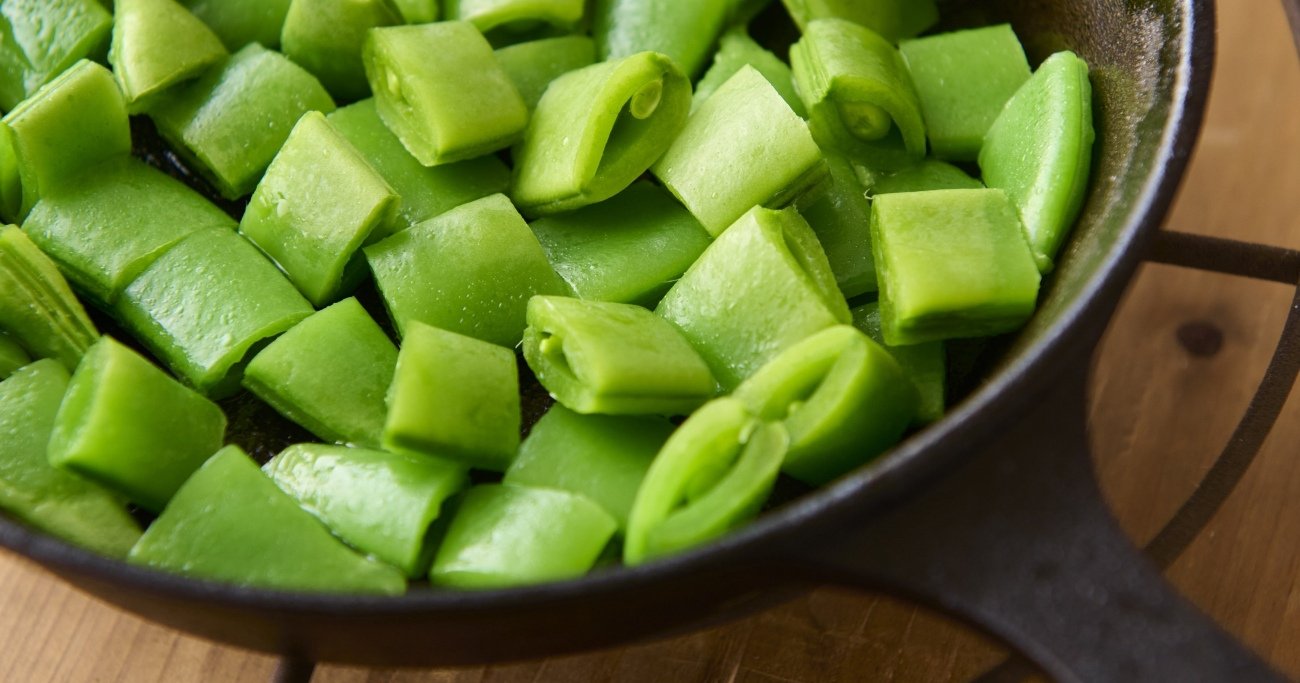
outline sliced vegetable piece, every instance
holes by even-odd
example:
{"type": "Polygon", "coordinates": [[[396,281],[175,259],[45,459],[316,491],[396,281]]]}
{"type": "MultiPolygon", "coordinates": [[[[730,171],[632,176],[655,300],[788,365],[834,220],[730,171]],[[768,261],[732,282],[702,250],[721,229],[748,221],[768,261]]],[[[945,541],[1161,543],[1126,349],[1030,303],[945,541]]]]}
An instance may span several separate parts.
{"type": "Polygon", "coordinates": [[[233,231],[236,224],[230,216],[183,183],[133,157],[123,156],[91,167],[67,187],[46,195],[36,204],[23,226],[28,236],[57,263],[72,283],[96,305],[110,308],[125,287],[165,251],[185,237],[202,229],[219,228],[233,231]]]}
{"type": "Polygon", "coordinates": [[[180,383],[136,353],[108,337],[103,337],[87,351],[72,378],[57,418],[47,453],[52,465],[64,468],[96,481],[151,511],[160,512],[183,482],[223,444],[227,419],[218,406],[180,383]]]}
{"type": "Polygon", "coordinates": [[[398,595],[405,591],[405,581],[398,569],[357,554],[333,537],[326,528],[262,473],[253,461],[237,446],[228,446],[211,457],[181,488],[164,511],[130,552],[128,562],[195,578],[266,588],[296,591],[398,595]]]}
{"type": "Polygon", "coordinates": [[[0,380],[6,379],[19,369],[33,362],[22,346],[1,331],[0,332],[0,380]]]}
{"type": "Polygon", "coordinates": [[[691,102],[691,84],[667,56],[648,52],[603,62],[560,76],[549,86],[530,121],[522,141],[513,151],[515,166],[511,197],[525,214],[546,215],[568,211],[608,199],[629,186],[665,152],[686,124],[691,102]]]}
{"type": "Polygon", "coordinates": [[[550,83],[563,74],[594,64],[595,58],[595,45],[592,39],[583,35],[570,35],[525,42],[497,49],[494,56],[513,82],[527,106],[532,110],[536,107],[550,83]]]}
{"type": "Polygon", "coordinates": [[[561,490],[581,495],[597,503],[617,520],[620,530],[624,530],[637,492],[654,458],[675,429],[673,424],[663,417],[583,415],[556,404],[536,423],[523,443],[515,460],[505,474],[504,483],[509,484],[561,490]]]}
{"type": "Polygon", "coordinates": [[[832,178],[826,195],[800,211],[814,231],[825,252],[839,288],[847,299],[878,290],[870,234],[871,204],[851,162],[841,155],[830,153],[825,157],[832,178]]]}
{"type": "Polygon", "coordinates": [[[498,157],[491,155],[443,166],[425,167],[408,152],[401,142],[382,122],[373,99],[368,99],[330,113],[326,118],[355,148],[400,196],[397,212],[391,221],[376,227],[369,238],[373,242],[474,200],[507,190],[510,180],[510,171],[498,157]]]}
{"type": "Polygon", "coordinates": [[[768,81],[754,67],[743,67],[692,114],[685,128],[651,171],[671,190],[715,237],[756,205],[778,208],[793,202],[824,182],[828,174],[821,152],[803,120],[794,113],[768,81]]]}
{"type": "Polygon", "coordinates": [[[932,152],[936,157],[964,161],[976,161],[987,132],[1007,102],[1032,75],[1022,47],[1010,25],[1001,25],[942,34],[902,42],[900,51],[906,62],[918,95],[932,152]]]}
{"type": "Polygon", "coordinates": [[[521,415],[517,361],[511,350],[475,339],[418,323],[412,323],[399,353],[397,367],[387,398],[389,410],[383,434],[383,446],[389,450],[441,456],[484,469],[504,471],[513,459],[520,442],[521,415]]]}
{"type": "Polygon", "coordinates": [[[428,541],[430,526],[439,515],[447,498],[464,487],[468,481],[464,467],[428,457],[316,444],[301,444],[289,447],[270,460],[263,469],[279,487],[328,527],[339,538],[351,546],[398,568],[412,579],[425,575],[429,570],[435,548],[428,541]]]}
{"type": "Polygon", "coordinates": [[[314,306],[323,306],[354,290],[366,273],[360,248],[377,226],[390,222],[399,200],[394,190],[332,126],[320,112],[309,112],[302,117],[256,188],[240,223],[239,231],[275,262],[314,306]]]}
{"type": "Polygon", "coordinates": [[[422,24],[437,21],[440,15],[438,0],[393,0],[393,4],[398,8],[407,24],[422,24]]]}
{"type": "Polygon", "coordinates": [[[773,86],[796,114],[802,118],[806,118],[807,112],[795,86],[793,72],[787,63],[754,41],[743,28],[732,28],[721,37],[718,49],[714,56],[712,65],[696,85],[692,105],[693,112],[720,87],[744,66],[751,66],[760,72],[773,86]]]}
{"type": "Polygon", "coordinates": [[[471,589],[499,588],[575,578],[589,571],[613,535],[617,526],[615,520],[595,503],[581,496],[561,491],[502,485],[483,485],[471,489],[460,504],[437,553],[429,579],[437,585],[471,589]]]}
{"type": "Polygon", "coordinates": [[[710,243],[709,235],[695,218],[663,188],[642,180],[607,201],[564,214],[539,219],[530,225],[555,270],[581,299],[654,306],[668,289],[699,257],[710,243]]]}
{"type": "Polygon", "coordinates": [[[502,195],[493,195],[465,205],[388,238],[364,250],[391,317],[399,332],[404,334],[412,320],[512,348],[522,340],[528,299],[537,294],[567,294],[567,286],[549,265],[539,243],[508,199],[502,195]]]}
{"type": "Polygon", "coordinates": [[[0,109],[10,110],[79,60],[93,56],[106,43],[113,24],[113,16],[94,0],[6,0],[0,7],[0,30],[6,38],[0,45],[0,109]]]}
{"type": "Polygon", "coordinates": [[[0,430],[5,436],[0,442],[0,507],[26,523],[69,542],[111,557],[123,558],[142,533],[121,500],[95,484],[51,465],[45,452],[69,379],[68,371],[55,361],[46,359],[24,366],[0,384],[0,430]]]}
{"type": "Polygon", "coordinates": [[[730,0],[596,0],[593,11],[593,35],[596,40],[598,55],[601,60],[615,59],[647,51],[663,53],[673,59],[687,76],[692,77],[701,71],[725,25],[731,6],[730,0]]]}
{"type": "Polygon", "coordinates": [[[871,29],[892,43],[896,43],[901,39],[918,35],[938,22],[940,15],[935,0],[783,0],[791,16],[802,31],[814,20],[836,18],[852,21],[871,29]]]}
{"type": "Polygon", "coordinates": [[[623,557],[625,564],[634,565],[713,540],[753,517],[769,495],[790,442],[783,426],[754,418],[743,403],[729,397],[713,401],[694,413],[669,439],[654,460],[639,490],[629,517],[623,557]]]}
{"type": "Polygon", "coordinates": [[[237,233],[224,229],[209,229],[191,234],[160,257],[126,288],[114,309],[117,318],[160,359],[183,379],[204,394],[216,397],[229,396],[238,390],[243,359],[255,344],[283,333],[311,314],[314,309],[267,259],[237,233]]]}
{"type": "Polygon", "coordinates": [[[69,372],[76,368],[83,354],[99,338],[99,332],[53,262],[18,228],[11,226],[0,229],[0,328],[12,335],[35,357],[57,359],[69,372]]]}
{"type": "Polygon", "coordinates": [[[881,195],[874,200],[871,226],[880,285],[880,315],[884,339],[891,345],[908,345],[953,338],[990,336],[1016,330],[1034,313],[1040,278],[1012,205],[1002,190],[949,190],[881,195]]]}
{"type": "Polygon", "coordinates": [[[931,159],[926,159],[919,163],[894,172],[876,172],[866,171],[868,178],[867,191],[868,195],[880,195],[898,193],[950,189],[982,189],[984,185],[961,169],[948,163],[931,159]]]}
{"type": "Polygon", "coordinates": [[[414,26],[387,27],[371,30],[363,51],[365,68],[382,120],[423,165],[434,166],[472,158],[513,145],[521,138],[528,120],[528,110],[520,94],[493,55],[491,46],[473,25],[459,20],[414,26]],[[466,74],[474,74],[474,87],[466,87],[466,74]]]}
{"type": "Polygon", "coordinates": [[[1040,270],[1045,273],[1052,269],[1055,256],[1079,213],[1087,190],[1095,132],[1092,123],[1091,87],[1086,62],[1068,50],[1050,56],[1011,99],[988,132],[980,156],[980,165],[986,185],[1006,191],[1020,216],[1040,270]]]}
{"type": "Polygon", "coordinates": [[[703,359],[671,324],[642,307],[629,304],[587,301],[564,297],[538,296],[530,300],[523,344],[524,355],[537,378],[556,400],[570,409],[583,414],[648,414],[685,415],[706,402],[717,392],[717,384],[703,359]]]}
{"type": "Polygon", "coordinates": [[[349,298],[322,310],[299,323],[256,354],[245,369],[243,385],[282,414],[324,440],[373,448],[380,447],[387,410],[385,399],[397,365],[398,350],[384,332],[355,299],[349,298]]]}
{"type": "Polygon", "coordinates": [[[872,302],[852,309],[854,326],[882,345],[895,358],[917,390],[919,398],[915,424],[923,425],[934,422],[942,417],[946,409],[946,386],[947,370],[946,351],[943,342],[934,342],[905,346],[890,346],[885,344],[881,327],[879,302],[872,302]]]}
{"type": "Polygon", "coordinates": [[[546,25],[562,32],[573,31],[583,19],[586,0],[446,0],[446,10],[447,18],[471,23],[484,34],[494,30],[519,32],[524,29],[532,29],[539,25],[546,25]]]}
{"type": "Polygon", "coordinates": [[[732,388],[791,345],[821,329],[850,321],[847,303],[837,287],[827,259],[810,227],[794,210],[776,211],[756,207],[720,236],[664,297],[655,311],[678,327],[709,365],[725,390],[732,388]]]}
{"type": "Polygon", "coordinates": [[[267,48],[278,48],[283,25],[292,0],[182,0],[192,12],[212,28],[230,50],[237,51],[252,43],[258,43],[267,48]]]}
{"type": "Polygon", "coordinates": [[[810,129],[820,146],[880,165],[902,166],[923,158],[926,152],[926,130],[917,95],[902,57],[892,44],[866,27],[846,20],[828,19],[809,22],[801,39],[791,50],[791,60],[798,88],[810,115],[810,129]]]}
{"type": "Polygon", "coordinates": [[[280,35],[284,54],[316,76],[335,98],[348,101],[368,97],[370,90],[360,55],[369,29],[403,23],[402,16],[389,0],[292,0],[280,35]]]}
{"type": "Polygon", "coordinates": [[[227,56],[228,52],[217,36],[198,18],[174,0],[117,0],[111,50],[109,56],[113,71],[127,100],[136,102],[198,75],[227,56]]]}
{"type": "Polygon", "coordinates": [[[314,76],[279,53],[252,43],[191,83],[170,91],[150,107],[149,113],[161,134],[209,180],[225,198],[236,199],[250,193],[303,114],[313,110],[330,113],[335,107],[328,93],[314,76]]]}

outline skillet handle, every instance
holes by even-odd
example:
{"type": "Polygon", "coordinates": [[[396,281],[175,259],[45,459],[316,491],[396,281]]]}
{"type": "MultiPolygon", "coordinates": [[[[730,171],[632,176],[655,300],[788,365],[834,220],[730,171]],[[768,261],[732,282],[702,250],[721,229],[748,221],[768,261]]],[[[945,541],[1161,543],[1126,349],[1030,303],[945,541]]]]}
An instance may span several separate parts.
{"type": "Polygon", "coordinates": [[[1086,428],[1086,362],[1071,371],[991,445],[915,497],[867,519],[842,520],[832,532],[842,543],[812,543],[789,549],[803,568],[812,568],[817,578],[855,587],[879,588],[908,595],[996,634],[1061,683],[1208,681],[1242,683],[1285,680],[1176,592],[1123,533],[1104,503],[1093,472],[1086,428]]]}

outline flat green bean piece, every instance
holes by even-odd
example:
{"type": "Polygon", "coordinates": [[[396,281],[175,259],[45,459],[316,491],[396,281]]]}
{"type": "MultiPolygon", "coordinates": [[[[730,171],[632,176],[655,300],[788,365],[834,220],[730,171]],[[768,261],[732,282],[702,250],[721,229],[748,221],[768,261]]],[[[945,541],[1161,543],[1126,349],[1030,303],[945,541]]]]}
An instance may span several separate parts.
{"type": "Polygon", "coordinates": [[[94,0],[6,0],[0,7],[0,29],[6,38],[0,45],[0,109],[11,110],[45,84],[83,58],[92,58],[106,43],[113,24],[113,16],[94,0]]]}
{"type": "Polygon", "coordinates": [[[412,452],[443,457],[484,469],[504,471],[513,459],[520,443],[521,416],[517,360],[510,349],[415,322],[410,326],[399,353],[396,370],[387,398],[389,411],[383,434],[383,444],[386,449],[399,452],[412,452]]]}
{"type": "Polygon", "coordinates": [[[0,119],[0,220],[7,221],[18,220],[22,202],[22,191],[20,170],[18,163],[16,145],[12,132],[7,123],[0,119]]]}
{"type": "Polygon", "coordinates": [[[113,75],[102,66],[83,60],[67,70],[5,116],[21,184],[21,205],[18,216],[23,219],[41,197],[79,176],[86,167],[108,159],[129,154],[131,149],[130,129],[125,103],[113,75]]]}
{"type": "Polygon", "coordinates": [[[411,24],[419,24],[430,23],[438,20],[440,15],[438,0],[393,0],[393,4],[398,8],[406,23],[411,24]]]}
{"type": "Polygon", "coordinates": [[[717,384],[703,359],[671,324],[640,306],[538,295],[528,303],[528,324],[523,343],[524,356],[539,381],[561,404],[582,414],[647,414],[686,415],[717,393],[717,384]]]}
{"type": "Polygon", "coordinates": [[[263,469],[276,484],[350,546],[396,567],[413,579],[427,575],[436,547],[428,541],[430,526],[439,516],[446,499],[468,484],[465,467],[428,457],[316,444],[300,444],[289,447],[270,460],[263,469]]]}
{"type": "Polygon", "coordinates": [[[251,43],[194,81],[171,91],[151,105],[149,113],[161,134],[209,180],[224,197],[235,200],[250,193],[303,114],[313,110],[330,113],[335,107],[328,93],[315,77],[282,55],[251,43]]]}
{"type": "Polygon", "coordinates": [[[0,327],[13,337],[35,357],[56,359],[70,372],[76,368],[83,354],[99,338],[99,332],[55,264],[17,227],[10,226],[0,229],[0,327]]]}
{"type": "Polygon", "coordinates": [[[190,235],[161,256],[125,289],[113,311],[121,323],[186,382],[207,395],[221,398],[238,392],[242,364],[253,345],[283,333],[314,312],[311,306],[261,253],[238,234],[225,229],[208,229],[190,235]]]}
{"type": "Polygon", "coordinates": [[[584,17],[586,0],[445,0],[447,18],[471,23],[484,34],[497,30],[518,32],[523,29],[530,29],[538,25],[547,25],[558,31],[567,32],[575,30],[584,17]]]}
{"type": "Polygon", "coordinates": [[[648,52],[603,62],[560,76],[548,87],[530,121],[522,142],[514,149],[515,172],[511,195],[517,206],[528,215],[547,215],[568,211],[608,199],[632,184],[668,149],[687,122],[691,98],[689,82],[666,55],[648,52]]]}
{"type": "Polygon", "coordinates": [[[871,226],[880,283],[880,315],[883,337],[889,345],[900,346],[954,338],[990,336],[1016,330],[1035,312],[1040,277],[1014,209],[1005,193],[994,189],[978,190],[947,190],[881,195],[874,200],[871,226]]]}
{"type": "Polygon", "coordinates": [[[625,416],[583,415],[556,404],[536,423],[523,443],[515,460],[505,474],[504,483],[509,484],[561,490],[581,495],[597,503],[617,520],[620,530],[624,530],[637,492],[651,463],[676,427],[666,418],[654,416],[625,416]]]}
{"type": "Polygon", "coordinates": [[[932,153],[939,158],[975,162],[983,143],[985,135],[1008,101],[1032,74],[1022,47],[1010,25],[1001,25],[948,33],[903,42],[900,47],[918,94],[932,153]]]}
{"type": "Polygon", "coordinates": [[[521,138],[528,121],[528,108],[514,85],[494,57],[490,44],[473,25],[459,20],[430,24],[372,29],[363,50],[364,65],[382,120],[423,165],[434,166],[477,157],[512,145],[521,138]],[[466,74],[474,74],[474,87],[466,87],[466,74]]]}
{"type": "Polygon", "coordinates": [[[230,50],[237,51],[252,43],[258,43],[267,48],[273,49],[279,46],[282,28],[292,0],[181,0],[192,12],[210,26],[230,50]]]}
{"type": "Polygon", "coordinates": [[[233,230],[237,223],[228,215],[182,182],[132,157],[122,156],[92,167],[67,187],[47,194],[36,204],[23,226],[28,236],[59,265],[74,286],[97,306],[110,308],[125,287],[166,250],[195,231],[214,228],[233,230]]]}
{"type": "Polygon", "coordinates": [[[1062,52],[1049,57],[1011,99],[988,132],[980,156],[980,167],[988,187],[1005,190],[1018,211],[1040,270],[1045,273],[1052,269],[1055,256],[1079,213],[1087,191],[1095,133],[1092,124],[1091,88],[1087,64],[1072,52],[1062,52]]]}
{"type": "Polygon", "coordinates": [[[651,170],[715,237],[756,205],[781,208],[824,184],[828,173],[822,154],[805,124],[788,106],[771,84],[755,69],[745,65],[692,114],[684,130],[651,170]]]}
{"type": "Polygon", "coordinates": [[[866,193],[851,162],[841,155],[830,153],[825,156],[832,179],[825,196],[800,211],[816,234],[825,252],[839,288],[847,299],[878,290],[869,228],[871,209],[866,193]]]}
{"type": "Polygon", "coordinates": [[[471,589],[486,589],[549,582],[578,577],[590,570],[613,535],[617,525],[614,519],[595,503],[581,496],[561,491],[505,485],[483,485],[471,489],[457,509],[433,563],[430,579],[433,584],[471,589]]]}
{"type": "Polygon", "coordinates": [[[693,77],[701,71],[725,25],[731,8],[731,0],[595,0],[592,35],[596,40],[598,55],[601,60],[615,59],[646,51],[663,53],[673,59],[687,76],[693,77]]]}
{"type": "Polygon", "coordinates": [[[6,379],[16,371],[32,362],[30,357],[18,342],[0,331],[0,380],[6,379]]]}
{"type": "Polygon", "coordinates": [[[350,101],[367,97],[370,92],[363,65],[361,53],[368,31],[373,28],[404,23],[402,16],[389,0],[292,0],[281,34],[281,42],[284,54],[314,74],[336,99],[350,101]]]}
{"type": "Polygon", "coordinates": [[[890,346],[885,344],[881,324],[879,302],[872,302],[852,309],[854,326],[882,345],[896,359],[906,375],[918,390],[919,402],[914,422],[918,425],[930,424],[941,418],[946,411],[946,389],[947,367],[946,350],[943,342],[931,342],[906,346],[890,346]]]}
{"type": "Polygon", "coordinates": [[[791,16],[802,31],[814,20],[836,18],[852,21],[871,29],[892,43],[897,43],[901,39],[918,35],[938,22],[940,16],[935,0],[783,0],[791,16]]]}
{"type": "Polygon", "coordinates": [[[759,71],[773,86],[796,114],[805,119],[807,112],[795,86],[793,72],[788,64],[753,40],[743,28],[733,28],[722,35],[712,65],[696,85],[691,110],[696,109],[739,70],[748,65],[759,71]]]}
{"type": "Polygon", "coordinates": [[[307,112],[297,124],[256,188],[239,226],[239,231],[273,260],[311,303],[319,308],[353,292],[366,273],[360,248],[378,226],[390,223],[399,201],[397,194],[344,137],[337,132],[320,112],[307,112]]]}
{"type": "Polygon", "coordinates": [[[93,483],[51,465],[46,455],[46,449],[69,379],[68,371],[55,361],[46,359],[24,366],[0,384],[0,432],[6,437],[0,441],[0,507],[24,522],[69,542],[111,557],[123,558],[139,537],[140,530],[120,499],[93,483]]]}
{"type": "Polygon", "coordinates": [[[851,320],[845,299],[839,291],[827,259],[809,225],[792,208],[781,212],[756,207],[721,235],[666,295],[655,311],[678,327],[709,365],[724,388],[730,390],[786,348],[817,331],[851,320]]]}
{"type": "Polygon", "coordinates": [[[846,20],[826,19],[809,22],[801,39],[791,50],[791,60],[800,94],[810,114],[810,129],[820,146],[880,165],[891,164],[901,166],[921,159],[926,154],[926,130],[917,95],[903,59],[896,48],[870,29],[846,20]]]}
{"type": "Polygon", "coordinates": [[[136,102],[198,75],[228,55],[222,42],[203,22],[174,0],[117,0],[109,61],[124,95],[129,102],[136,102]]]}
{"type": "Polygon", "coordinates": [[[356,149],[399,195],[400,200],[396,215],[388,223],[377,226],[371,234],[370,241],[376,241],[469,202],[507,190],[510,182],[510,170],[497,156],[489,155],[444,166],[426,167],[414,158],[381,120],[374,99],[367,99],[328,114],[327,119],[356,149]]]}
{"type": "Polygon", "coordinates": [[[184,386],[149,361],[109,337],[102,337],[85,355],[73,376],[57,416],[48,449],[50,463],[98,482],[147,509],[160,512],[186,479],[224,443],[226,419],[219,406],[184,386]]]}
{"type": "Polygon", "coordinates": [[[516,86],[527,106],[532,110],[536,107],[550,83],[563,74],[591,65],[595,60],[595,45],[592,39],[583,35],[569,35],[520,43],[497,49],[495,53],[497,60],[516,86]]]}
{"type": "Polygon", "coordinates": [[[754,516],[770,493],[790,441],[783,425],[763,422],[752,415],[741,401],[730,398],[717,399],[697,411],[670,437],[653,462],[637,494],[629,518],[624,548],[623,561],[632,566],[706,542],[722,535],[754,516]]]}
{"type": "Polygon", "coordinates": [[[865,171],[868,176],[867,194],[871,196],[897,193],[949,189],[982,189],[984,185],[961,169],[946,162],[930,159],[926,159],[919,163],[894,172],[879,172],[865,171]]]}
{"type": "Polygon", "coordinates": [[[245,369],[242,385],[286,417],[327,441],[373,448],[380,447],[387,413],[386,396],[397,366],[398,350],[384,332],[355,299],[349,298],[322,310],[299,323],[256,354],[245,369]]]}
{"type": "Polygon", "coordinates": [[[539,219],[530,225],[552,265],[580,299],[629,303],[653,307],[668,289],[699,257],[710,243],[709,235],[695,218],[664,189],[647,181],[639,181],[609,200],[568,213],[539,219]]]}
{"type": "Polygon", "coordinates": [[[201,579],[288,591],[400,595],[405,591],[406,581],[398,569],[357,554],[333,537],[325,526],[274,484],[238,446],[228,446],[211,457],[181,488],[171,502],[131,551],[127,562],[201,579]]]}
{"type": "Polygon", "coordinates": [[[448,212],[366,248],[365,253],[392,320],[402,335],[413,320],[508,347],[515,347],[523,337],[528,300],[535,294],[568,294],[566,285],[550,266],[539,243],[508,199],[502,195],[491,195],[448,212]]]}

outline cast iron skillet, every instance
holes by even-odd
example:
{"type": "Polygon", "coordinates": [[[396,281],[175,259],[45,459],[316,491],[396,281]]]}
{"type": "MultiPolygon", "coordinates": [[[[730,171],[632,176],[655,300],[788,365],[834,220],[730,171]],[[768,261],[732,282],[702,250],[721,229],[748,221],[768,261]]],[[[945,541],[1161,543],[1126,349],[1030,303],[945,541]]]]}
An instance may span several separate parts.
{"type": "MultiPolygon", "coordinates": [[[[1008,642],[1060,681],[1274,681],[1276,675],[1176,594],[1126,540],[1103,505],[1091,469],[1085,420],[1085,382],[1091,353],[1173,196],[1198,132],[1210,77],[1214,24],[1210,0],[992,0],[947,8],[955,25],[1012,21],[1034,62],[1059,49],[1074,49],[1092,65],[1098,137],[1092,184],[1082,218],[1046,288],[1039,314],[988,370],[987,379],[944,419],[834,486],[791,502],[717,544],[647,566],[603,571],[578,581],[515,590],[463,593],[418,589],[403,598],[339,597],[277,593],[187,580],[107,560],[0,518],[0,543],[103,599],[156,621],[219,641],[307,660],[373,665],[455,665],[538,657],[680,632],[751,613],[825,581],[904,594],[980,625],[1008,642]]],[[[254,446],[263,439],[253,416],[235,414],[235,441],[254,446]]]]}

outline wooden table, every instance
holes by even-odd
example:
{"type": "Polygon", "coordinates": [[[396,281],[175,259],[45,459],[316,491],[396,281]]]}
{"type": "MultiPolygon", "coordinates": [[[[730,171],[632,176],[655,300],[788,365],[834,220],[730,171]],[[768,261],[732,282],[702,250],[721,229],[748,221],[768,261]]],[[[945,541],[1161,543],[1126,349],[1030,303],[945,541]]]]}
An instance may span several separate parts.
{"type": "MultiPolygon", "coordinates": [[[[1191,491],[1230,434],[1273,350],[1291,294],[1287,287],[1149,265],[1134,282],[1098,356],[1094,377],[1092,418],[1100,477],[1118,515],[1136,541],[1149,539],[1191,491]],[[1189,322],[1222,331],[1223,346],[1211,355],[1191,353],[1177,334],[1189,322]]],[[[1006,657],[999,645],[938,616],[893,599],[827,589],[745,621],[682,638],[606,652],[517,665],[458,671],[375,671],[323,666],[313,680],[319,683],[449,681],[810,681],[969,681],[1006,657]]],[[[1300,75],[1283,11],[1275,0],[1224,0],[1220,5],[1220,60],[1206,130],[1169,225],[1180,229],[1300,248],[1300,75]]],[[[1291,401],[1263,452],[1221,512],[1167,574],[1197,604],[1292,677],[1300,677],[1300,451],[1300,405],[1291,401]]],[[[152,625],[88,598],[12,555],[0,555],[0,681],[267,681],[276,659],[210,644],[152,625]]]]}

